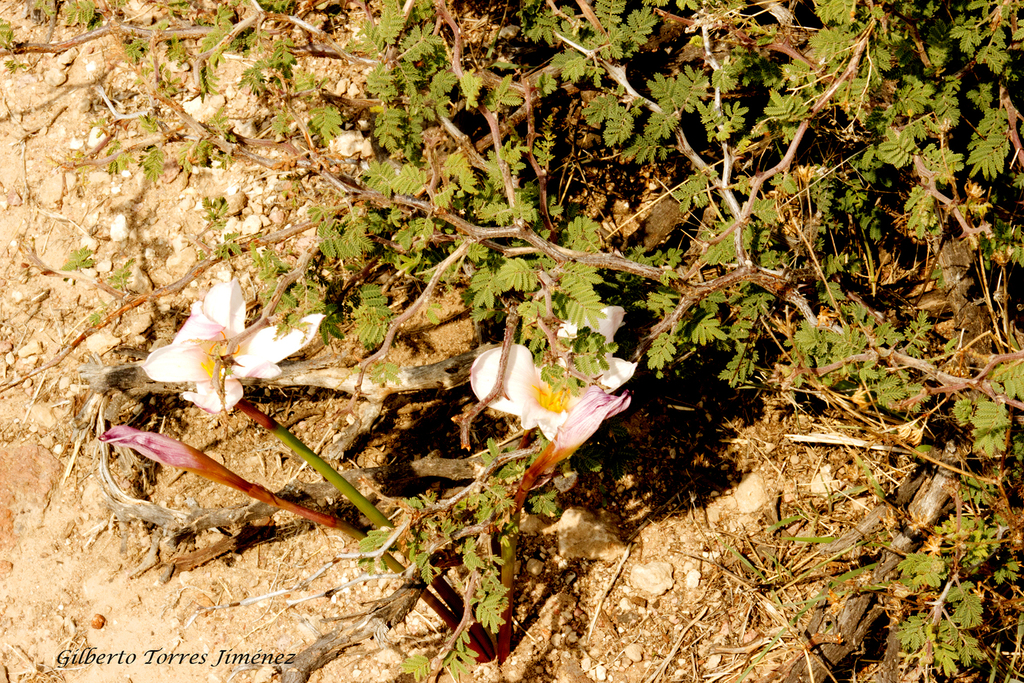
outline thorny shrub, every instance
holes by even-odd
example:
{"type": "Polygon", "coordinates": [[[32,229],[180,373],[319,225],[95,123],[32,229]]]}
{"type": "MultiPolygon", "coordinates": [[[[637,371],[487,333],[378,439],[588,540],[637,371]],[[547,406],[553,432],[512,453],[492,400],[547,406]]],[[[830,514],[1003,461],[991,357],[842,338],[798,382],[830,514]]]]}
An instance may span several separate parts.
{"type": "MultiPolygon", "coordinates": [[[[980,665],[996,676],[1010,676],[1003,652],[1020,648],[1024,621],[1013,608],[1024,530],[1020,513],[1024,440],[1017,425],[1024,402],[1024,361],[1020,291],[1024,238],[1020,223],[1024,170],[1019,89],[1024,70],[1020,0],[729,2],[524,1],[488,9],[510,25],[468,32],[465,20],[475,8],[422,0],[338,3],[238,0],[207,6],[183,1],[139,2],[154,23],[133,26],[123,3],[76,0],[59,6],[67,42],[22,44],[8,21],[0,21],[0,45],[10,71],[94,39],[116,48],[135,81],[117,96],[122,112],[112,106],[95,122],[108,136],[101,145],[66,160],[73,168],[103,160],[112,173],[137,165],[155,183],[165,168],[239,164],[287,171],[312,205],[305,216],[317,247],[295,259],[288,240],[268,243],[226,231],[224,199],[207,200],[209,227],[220,232],[215,258],[250,262],[271,293],[283,277],[291,278],[276,309],[293,320],[313,311],[326,313],[325,335],[354,334],[373,353],[362,368],[377,382],[395,375],[387,354],[398,325],[422,308],[432,317],[431,296],[439,284],[459,290],[474,319],[496,331],[508,320],[506,342],[525,343],[546,366],[545,380],[576,393],[613,350],[660,377],[684,377],[710,362],[728,384],[840,399],[897,425],[887,437],[911,443],[967,429],[974,446],[966,465],[980,474],[960,483],[958,515],[932,530],[933,540],[902,563],[904,584],[920,599],[899,633],[905,651],[947,677],[980,665]],[[657,188],[670,222],[619,230],[583,205],[579,176],[603,182],[615,168],[634,180],[633,204],[642,200],[638,178],[657,188]],[[254,137],[243,137],[222,110],[201,121],[185,112],[183,100],[220,93],[229,85],[257,97],[270,117],[254,137]],[[613,344],[587,330],[603,305],[624,306],[631,331],[613,344]],[[337,96],[319,70],[333,61],[366,75],[361,99],[337,96]],[[381,283],[393,272],[429,285],[397,316],[381,283]],[[339,157],[330,143],[361,124],[368,129],[375,153],[369,160],[339,157]],[[222,75],[228,53],[241,57],[246,68],[234,83],[222,75]],[[556,336],[561,320],[582,329],[571,341],[556,336]],[[348,41],[337,38],[346,18],[362,23],[348,41]],[[145,133],[146,147],[128,143],[129,133],[145,133]]],[[[446,537],[480,578],[474,601],[478,620],[490,626],[501,615],[502,596],[496,571],[475,535],[459,536],[460,529],[496,519],[523,468],[515,462],[442,517],[420,514],[408,541],[424,579],[438,571],[427,548],[446,537]]],[[[469,665],[462,639],[446,661],[457,669],[469,665]]],[[[89,267],[91,252],[70,253],[65,269],[89,267]]],[[[408,515],[430,508],[432,500],[413,500],[408,515]]],[[[117,272],[107,284],[123,288],[126,272],[117,272]]],[[[370,534],[364,551],[388,535],[370,534]]]]}

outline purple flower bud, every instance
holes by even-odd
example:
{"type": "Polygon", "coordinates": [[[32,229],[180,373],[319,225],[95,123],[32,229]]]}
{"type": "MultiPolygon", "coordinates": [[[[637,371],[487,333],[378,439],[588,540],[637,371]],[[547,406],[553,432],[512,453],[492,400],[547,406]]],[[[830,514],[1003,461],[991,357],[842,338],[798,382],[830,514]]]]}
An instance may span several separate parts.
{"type": "Polygon", "coordinates": [[[280,498],[260,485],[249,482],[200,451],[170,437],[125,426],[114,426],[98,438],[102,442],[132,449],[144,456],[164,465],[183,469],[210,480],[238,490],[257,500],[289,511],[323,525],[339,529],[357,538],[362,538],[363,534],[352,526],[333,517],[280,498]]]}
{"type": "Polygon", "coordinates": [[[98,438],[103,442],[132,449],[150,459],[167,466],[183,469],[212,480],[247,492],[251,485],[233,472],[200,451],[168,436],[121,425],[113,427],[98,438]]]}

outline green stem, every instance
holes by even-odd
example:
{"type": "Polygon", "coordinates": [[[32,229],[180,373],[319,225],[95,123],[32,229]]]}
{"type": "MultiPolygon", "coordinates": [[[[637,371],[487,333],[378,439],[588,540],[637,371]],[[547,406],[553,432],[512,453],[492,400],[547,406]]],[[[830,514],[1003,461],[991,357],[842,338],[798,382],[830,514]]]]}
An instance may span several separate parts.
{"type": "Polygon", "coordinates": [[[350,483],[283,426],[244,399],[235,404],[242,412],[266,429],[294,452],[335,487],[377,528],[393,526],[387,517],[382,513],[350,483]]]}
{"type": "Polygon", "coordinates": [[[496,658],[499,663],[503,663],[510,655],[513,626],[514,591],[516,554],[521,510],[517,509],[514,513],[509,536],[506,543],[501,549],[502,564],[501,573],[502,584],[506,589],[506,595],[507,604],[503,614],[503,622],[498,631],[496,647],[496,658]]]}

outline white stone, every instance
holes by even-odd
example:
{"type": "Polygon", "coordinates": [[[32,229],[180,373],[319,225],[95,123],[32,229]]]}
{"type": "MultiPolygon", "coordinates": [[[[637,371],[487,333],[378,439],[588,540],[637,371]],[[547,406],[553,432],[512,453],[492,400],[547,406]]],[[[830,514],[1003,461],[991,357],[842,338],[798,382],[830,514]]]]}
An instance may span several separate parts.
{"type": "Polygon", "coordinates": [[[194,118],[197,117],[202,108],[203,102],[201,96],[196,97],[182,103],[182,107],[186,113],[194,118]]]}
{"type": "Polygon", "coordinates": [[[43,350],[43,344],[38,340],[31,340],[20,348],[18,349],[17,354],[18,358],[25,358],[42,354],[43,350]]]}
{"type": "Polygon", "coordinates": [[[229,192],[224,196],[227,206],[224,216],[237,216],[247,204],[248,199],[246,193],[235,190],[229,192]]]}
{"type": "Polygon", "coordinates": [[[46,405],[41,403],[37,403],[30,409],[30,418],[41,427],[45,429],[50,429],[56,424],[57,420],[56,416],[52,410],[46,405]]]}
{"type": "Polygon", "coordinates": [[[61,86],[68,80],[68,76],[63,70],[56,68],[51,68],[45,72],[43,79],[46,84],[55,88],[61,86]]]}
{"type": "Polygon", "coordinates": [[[115,242],[123,242],[127,240],[129,234],[126,217],[122,214],[117,214],[111,222],[110,231],[110,239],[115,242]]]}
{"type": "Polygon", "coordinates": [[[526,564],[526,569],[528,573],[534,576],[539,576],[543,573],[544,567],[544,563],[535,558],[530,558],[526,564]]]}
{"type": "Polygon", "coordinates": [[[239,135],[246,138],[255,138],[258,133],[254,120],[246,120],[244,121],[239,121],[234,123],[234,131],[239,135]]]}
{"type": "Polygon", "coordinates": [[[90,336],[86,339],[85,343],[90,352],[98,354],[102,354],[112,349],[116,346],[121,343],[121,339],[115,336],[107,330],[102,330],[90,336]]]}
{"type": "MultiPolygon", "coordinates": [[[[90,150],[98,145],[105,135],[103,131],[100,127],[94,127],[90,130],[87,142],[87,146],[90,150]]],[[[104,177],[108,177],[108,174],[103,172],[95,172],[90,175],[90,180],[95,173],[101,173],[104,177]]]]}
{"type": "Polygon", "coordinates": [[[129,290],[135,293],[147,293],[153,291],[153,286],[152,282],[145,271],[136,263],[133,267],[130,278],[128,282],[128,286],[129,290]]]}
{"type": "Polygon", "coordinates": [[[652,597],[657,597],[669,591],[674,586],[673,567],[669,562],[657,561],[644,564],[638,564],[633,567],[630,574],[630,585],[652,597]]]}
{"type": "Polygon", "coordinates": [[[174,252],[170,255],[166,262],[167,268],[172,272],[176,273],[181,270],[190,268],[197,262],[196,250],[190,246],[174,252]]]}
{"type": "Polygon", "coordinates": [[[363,146],[365,139],[359,131],[341,131],[336,138],[331,141],[329,148],[333,153],[345,158],[350,158],[359,154],[363,146]]]}
{"type": "Polygon", "coordinates": [[[624,549],[610,515],[604,514],[600,516],[582,508],[570,508],[564,512],[558,524],[558,540],[559,554],[565,559],[599,559],[611,562],[619,559],[624,549]]]}
{"type": "Polygon", "coordinates": [[[244,219],[241,225],[241,235],[253,235],[258,233],[262,227],[262,221],[260,216],[253,214],[244,219]]]}
{"type": "Polygon", "coordinates": [[[624,655],[634,663],[642,661],[643,657],[643,648],[637,643],[633,643],[624,648],[624,655]]]}
{"type": "Polygon", "coordinates": [[[108,273],[112,271],[113,267],[112,261],[108,258],[105,258],[98,261],[95,267],[98,273],[108,273]]]}
{"type": "Polygon", "coordinates": [[[520,523],[520,533],[533,535],[541,533],[549,529],[552,525],[546,519],[534,514],[523,514],[520,523]]]}
{"type": "Polygon", "coordinates": [[[603,681],[607,680],[607,670],[605,666],[600,664],[595,667],[594,673],[596,681],[603,681]]]}
{"type": "Polygon", "coordinates": [[[153,323],[153,313],[147,309],[140,309],[139,314],[133,318],[127,327],[127,331],[131,334],[140,335],[149,329],[153,323]]]}
{"type": "Polygon", "coordinates": [[[219,95],[208,96],[205,100],[199,96],[184,102],[182,106],[186,113],[195,118],[204,121],[211,117],[226,104],[226,99],[223,95],[219,95]]]}
{"type": "Polygon", "coordinates": [[[736,488],[734,496],[738,510],[742,513],[751,513],[756,511],[767,502],[768,498],[763,477],[757,473],[750,473],[743,480],[736,488]]]}
{"type": "Polygon", "coordinates": [[[699,585],[702,577],[700,571],[695,569],[687,571],[685,578],[685,587],[688,589],[696,589],[699,585]]]}
{"type": "Polygon", "coordinates": [[[66,66],[72,63],[79,55],[79,48],[73,48],[60,54],[56,58],[56,62],[62,66],[66,66]]]}

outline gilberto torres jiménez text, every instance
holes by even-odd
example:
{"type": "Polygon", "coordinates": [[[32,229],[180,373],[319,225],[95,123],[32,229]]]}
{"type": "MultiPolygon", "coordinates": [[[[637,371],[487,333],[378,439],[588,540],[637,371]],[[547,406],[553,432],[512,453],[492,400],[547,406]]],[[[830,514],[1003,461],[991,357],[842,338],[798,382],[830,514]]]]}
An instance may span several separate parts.
{"type": "Polygon", "coordinates": [[[259,649],[254,652],[238,652],[221,648],[215,655],[207,653],[177,653],[163,652],[163,648],[149,649],[140,654],[125,651],[111,652],[99,652],[95,646],[78,650],[63,650],[57,655],[56,664],[60,667],[98,665],[130,665],[138,662],[143,664],[202,665],[209,663],[212,668],[221,665],[280,665],[293,663],[295,653],[280,653],[264,652],[259,649]]]}

